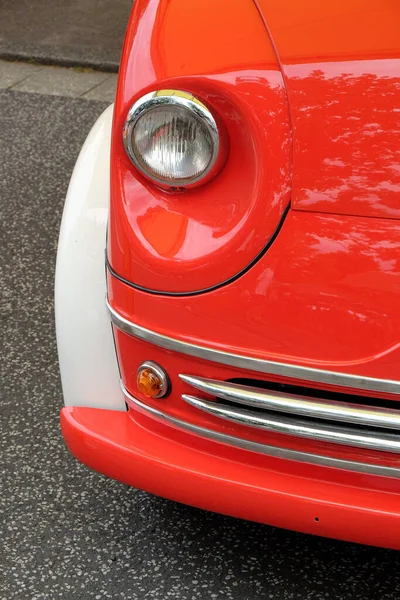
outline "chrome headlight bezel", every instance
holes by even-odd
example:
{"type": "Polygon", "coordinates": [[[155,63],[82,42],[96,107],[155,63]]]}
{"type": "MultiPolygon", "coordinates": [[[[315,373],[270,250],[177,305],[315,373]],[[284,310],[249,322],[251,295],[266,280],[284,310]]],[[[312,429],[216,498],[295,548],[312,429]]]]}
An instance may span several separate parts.
{"type": "Polygon", "coordinates": [[[132,106],[128,113],[123,129],[123,143],[128,156],[137,169],[147,178],[162,188],[171,189],[179,188],[184,189],[196,187],[204,184],[211,180],[221,169],[226,159],[228,146],[226,134],[221,134],[221,128],[209,109],[199,100],[191,94],[178,90],[159,90],[147,94],[138,99],[132,106]],[[132,142],[132,136],[135,126],[139,120],[146,112],[158,107],[166,105],[179,107],[191,112],[201,123],[210,137],[212,144],[211,156],[206,168],[199,174],[192,178],[168,180],[158,177],[146,170],[136,155],[132,142]]]}

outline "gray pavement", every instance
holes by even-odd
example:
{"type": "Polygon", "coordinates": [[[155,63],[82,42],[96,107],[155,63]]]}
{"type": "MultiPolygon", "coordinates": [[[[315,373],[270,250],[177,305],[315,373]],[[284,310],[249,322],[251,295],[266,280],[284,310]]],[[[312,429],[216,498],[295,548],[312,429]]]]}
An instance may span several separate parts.
{"type": "Polygon", "coordinates": [[[11,62],[0,60],[0,89],[4,89],[49,95],[80,97],[112,103],[114,99],[117,80],[116,74],[71,68],[56,67],[30,64],[19,62],[11,62]]]}
{"type": "Polygon", "coordinates": [[[58,230],[67,185],[77,154],[89,128],[106,105],[89,99],[42,95],[8,89],[0,92],[0,283],[2,344],[0,403],[2,432],[0,444],[1,485],[0,506],[0,600],[146,600],[244,600],[271,599],[398,600],[400,596],[400,553],[308,536],[209,513],[160,499],[103,477],[82,466],[66,451],[59,431],[58,414],[62,401],[57,362],[53,316],[53,280],[58,230]]]}
{"type": "Polygon", "coordinates": [[[57,0],[0,0],[0,58],[27,60],[32,59],[45,64],[55,64],[68,66],[81,65],[111,71],[117,71],[125,31],[133,0],[57,0]]]}

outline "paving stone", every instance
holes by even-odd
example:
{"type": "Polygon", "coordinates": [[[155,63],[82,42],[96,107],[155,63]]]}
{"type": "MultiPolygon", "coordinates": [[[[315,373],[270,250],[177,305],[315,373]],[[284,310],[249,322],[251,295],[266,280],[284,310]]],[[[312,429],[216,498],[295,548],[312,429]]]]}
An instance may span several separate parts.
{"type": "Polygon", "coordinates": [[[105,73],[95,72],[82,72],[72,69],[68,69],[56,67],[46,67],[26,78],[20,83],[15,85],[12,89],[24,92],[32,92],[41,94],[61,96],[66,97],[68,96],[73,97],[80,96],[87,92],[107,79],[109,75],[105,73]]]}
{"type": "Polygon", "coordinates": [[[101,83],[84,94],[83,97],[90,100],[97,100],[101,101],[114,102],[115,95],[117,82],[117,75],[110,75],[106,80],[101,83]]]}
{"type": "Polygon", "coordinates": [[[28,77],[38,73],[43,69],[43,66],[34,65],[26,63],[19,63],[3,61],[0,61],[0,89],[6,89],[24,80],[28,77]]]}

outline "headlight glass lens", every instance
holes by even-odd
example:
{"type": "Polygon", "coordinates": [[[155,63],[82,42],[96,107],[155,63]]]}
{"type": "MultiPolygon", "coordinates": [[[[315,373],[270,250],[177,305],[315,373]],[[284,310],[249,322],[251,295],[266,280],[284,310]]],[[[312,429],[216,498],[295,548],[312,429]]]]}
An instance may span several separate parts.
{"type": "Polygon", "coordinates": [[[187,187],[201,183],[211,176],[219,153],[219,135],[216,123],[208,108],[194,97],[184,92],[174,91],[161,91],[148,94],[135,103],[128,114],[123,133],[124,144],[127,152],[132,161],[144,174],[155,182],[168,187],[187,187]]]}
{"type": "Polygon", "coordinates": [[[210,134],[198,118],[187,109],[175,106],[167,107],[160,106],[150,110],[139,118],[132,132],[132,149],[138,161],[149,174],[161,179],[173,182],[177,180],[182,181],[196,178],[207,169],[212,157],[213,144],[210,134]]]}

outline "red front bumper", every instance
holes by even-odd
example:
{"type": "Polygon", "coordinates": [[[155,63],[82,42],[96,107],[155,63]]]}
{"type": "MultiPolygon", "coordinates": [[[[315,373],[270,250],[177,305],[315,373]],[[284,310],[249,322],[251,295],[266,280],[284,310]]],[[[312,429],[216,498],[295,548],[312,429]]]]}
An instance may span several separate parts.
{"type": "Polygon", "coordinates": [[[61,410],[61,426],[66,443],[72,454],[89,467],[127,484],[170,499],[201,508],[289,529],[351,541],[396,549],[400,549],[400,496],[398,480],[356,473],[348,473],[335,469],[302,464],[284,459],[261,456],[245,450],[237,449],[178,430],[134,411],[120,412],[78,407],[66,407],[61,410]]]}

